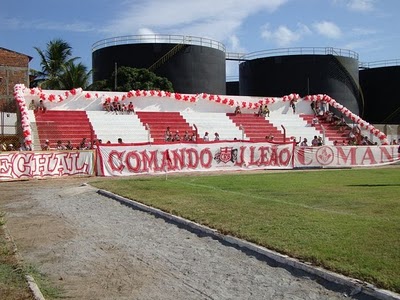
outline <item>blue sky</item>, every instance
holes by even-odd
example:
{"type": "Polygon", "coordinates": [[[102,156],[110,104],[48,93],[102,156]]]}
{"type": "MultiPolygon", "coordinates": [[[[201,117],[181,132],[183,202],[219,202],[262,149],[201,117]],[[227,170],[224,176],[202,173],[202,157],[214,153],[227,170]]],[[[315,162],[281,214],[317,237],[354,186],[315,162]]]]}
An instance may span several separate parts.
{"type": "MultiPolygon", "coordinates": [[[[69,43],[73,49],[73,56],[81,57],[81,62],[91,69],[91,48],[94,43],[103,39],[126,35],[153,34],[178,34],[210,38],[223,43],[229,52],[248,53],[279,48],[302,47],[332,47],[352,50],[358,53],[360,62],[369,62],[385,60],[400,59],[400,0],[211,0],[81,0],[57,1],[53,0],[27,1],[7,1],[3,0],[0,7],[0,47],[23,53],[33,57],[29,67],[40,70],[40,61],[34,46],[45,51],[47,42],[59,38],[69,43]]],[[[237,76],[237,62],[227,64],[227,76],[237,76]]]]}

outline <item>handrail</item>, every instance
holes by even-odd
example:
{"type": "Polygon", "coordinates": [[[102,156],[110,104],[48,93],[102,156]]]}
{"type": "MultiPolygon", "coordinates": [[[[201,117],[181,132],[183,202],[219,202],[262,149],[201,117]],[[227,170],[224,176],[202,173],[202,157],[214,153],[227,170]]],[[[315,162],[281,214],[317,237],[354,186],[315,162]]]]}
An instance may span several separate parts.
{"type": "Polygon", "coordinates": [[[147,124],[146,122],[145,127],[148,132],[148,140],[149,144],[151,144],[151,140],[150,127],[148,123],[147,124]]]}
{"type": "Polygon", "coordinates": [[[249,53],[243,56],[242,55],[243,60],[255,59],[260,58],[279,56],[302,55],[308,54],[313,55],[336,55],[340,56],[349,57],[358,60],[359,54],[354,51],[350,50],[330,47],[296,47],[292,48],[281,48],[275,49],[265,50],[249,53]]]}
{"type": "Polygon", "coordinates": [[[400,66],[400,59],[391,59],[389,60],[384,60],[369,62],[360,62],[359,64],[359,68],[362,69],[377,68],[381,67],[400,66]]]}
{"type": "Polygon", "coordinates": [[[286,129],[282,124],[281,126],[283,130],[284,140],[284,142],[286,142],[286,129]]]}
{"type": "Polygon", "coordinates": [[[220,50],[224,52],[226,51],[225,45],[220,42],[211,39],[199,37],[192,36],[178,35],[156,34],[150,34],[146,35],[133,35],[121,36],[110,38],[105,39],[95,42],[92,46],[92,52],[104,48],[114,46],[130,44],[158,43],[175,44],[181,44],[202,46],[216,49],[220,50]]]}
{"type": "Polygon", "coordinates": [[[322,129],[323,135],[323,145],[327,144],[325,143],[326,139],[326,132],[325,127],[321,124],[320,124],[322,129]]]}
{"type": "Polygon", "coordinates": [[[244,141],[244,134],[245,136],[244,132],[244,128],[242,124],[241,125],[240,123],[239,128],[242,132],[242,139],[240,140],[244,141]]]}
{"type": "Polygon", "coordinates": [[[196,125],[194,123],[193,126],[195,128],[196,138],[196,143],[198,143],[198,129],[196,125]]]}

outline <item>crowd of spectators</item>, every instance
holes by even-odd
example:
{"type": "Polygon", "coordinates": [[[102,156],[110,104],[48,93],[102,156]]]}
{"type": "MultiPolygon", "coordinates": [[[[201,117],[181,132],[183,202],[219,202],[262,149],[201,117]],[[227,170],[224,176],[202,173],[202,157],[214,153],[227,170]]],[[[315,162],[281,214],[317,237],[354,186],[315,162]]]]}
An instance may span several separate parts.
{"type": "Polygon", "coordinates": [[[104,111],[116,113],[114,114],[132,114],[135,112],[133,103],[131,102],[129,102],[129,104],[122,103],[117,101],[112,102],[105,101],[102,105],[104,111]]]}

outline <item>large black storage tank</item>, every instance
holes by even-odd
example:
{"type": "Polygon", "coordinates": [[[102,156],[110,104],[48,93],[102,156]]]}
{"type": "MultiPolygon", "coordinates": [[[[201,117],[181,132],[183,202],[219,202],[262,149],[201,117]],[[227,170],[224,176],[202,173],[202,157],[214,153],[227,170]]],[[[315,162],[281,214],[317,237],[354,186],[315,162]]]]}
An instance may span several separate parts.
{"type": "Polygon", "coordinates": [[[92,58],[93,80],[96,81],[110,78],[116,66],[126,66],[136,68],[148,68],[159,76],[165,77],[172,82],[175,92],[184,93],[199,93],[226,94],[226,84],[225,80],[226,76],[225,49],[224,45],[216,41],[204,38],[188,36],[172,35],[136,35],[134,36],[128,36],[112,38],[96,42],[92,48],[92,58]]]}
{"type": "Polygon", "coordinates": [[[250,53],[244,57],[244,61],[239,64],[239,89],[240,95],[259,96],[270,96],[279,97],[292,93],[296,93],[301,96],[319,94],[326,94],[333,98],[356,114],[362,116],[363,110],[363,101],[359,85],[359,69],[358,54],[353,51],[333,48],[291,48],[287,49],[279,49],[250,53]]]}
{"type": "Polygon", "coordinates": [[[365,102],[365,118],[369,123],[388,124],[400,124],[400,102],[397,88],[399,87],[400,79],[400,60],[395,61],[382,61],[363,64],[360,73],[360,84],[362,88],[365,102]]]}

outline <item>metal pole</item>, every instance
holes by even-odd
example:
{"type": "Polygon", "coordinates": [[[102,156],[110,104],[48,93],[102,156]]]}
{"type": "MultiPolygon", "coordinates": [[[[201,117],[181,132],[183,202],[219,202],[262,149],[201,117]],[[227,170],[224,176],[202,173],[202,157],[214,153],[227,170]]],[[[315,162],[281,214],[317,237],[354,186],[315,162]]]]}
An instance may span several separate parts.
{"type": "Polygon", "coordinates": [[[286,142],[286,129],[282,124],[281,126],[283,130],[284,138],[284,142],[286,142]]]}
{"type": "Polygon", "coordinates": [[[115,73],[114,71],[115,75],[114,90],[115,92],[117,89],[117,62],[115,62],[115,73]]]}

